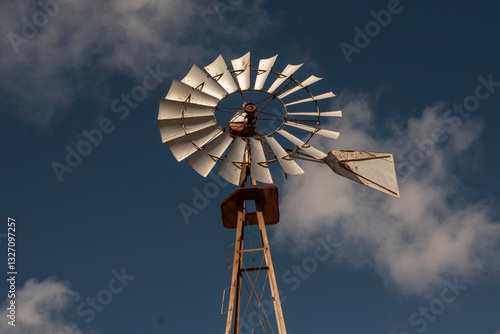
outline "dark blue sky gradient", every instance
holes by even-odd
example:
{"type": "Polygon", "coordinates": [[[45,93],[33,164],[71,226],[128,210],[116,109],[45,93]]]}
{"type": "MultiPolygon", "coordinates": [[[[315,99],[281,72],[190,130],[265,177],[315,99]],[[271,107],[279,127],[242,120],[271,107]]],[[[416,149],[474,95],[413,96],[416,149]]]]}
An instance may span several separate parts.
{"type": "MultiPolygon", "coordinates": [[[[18,101],[31,92],[20,87],[17,96],[4,89],[1,93],[0,138],[3,161],[1,165],[1,222],[15,216],[17,223],[18,290],[29,279],[67,281],[82,299],[67,308],[64,315],[68,322],[75,322],[84,332],[91,329],[98,333],[221,333],[226,320],[219,312],[222,290],[229,286],[231,272],[226,267],[227,246],[234,242],[234,231],[224,229],[220,217],[220,201],[235,189],[221,181],[218,194],[186,224],[178,208],[180,203],[193,206],[194,189],[200,190],[215,179],[201,177],[185,162],[178,163],[161,140],[156,122],[159,98],[165,97],[172,79],[182,79],[193,63],[206,67],[221,53],[227,62],[251,50],[253,67],[258,59],[280,54],[275,67],[282,70],[286,64],[306,63],[296,74],[300,80],[312,74],[326,78],[315,85],[315,93],[332,90],[339,96],[344,91],[379,93],[374,122],[381,128],[391,122],[402,125],[411,117],[419,117],[424,109],[440,101],[451,105],[474,93],[480,75],[500,82],[499,3],[495,1],[401,1],[402,10],[348,63],[338,45],[343,42],[354,45],[355,26],[362,28],[373,19],[369,12],[387,9],[385,1],[309,1],[265,2],[259,5],[267,14],[271,25],[256,36],[241,39],[230,33],[210,36],[210,47],[200,42],[200,52],[189,56],[146,50],[155,59],[139,59],[128,68],[114,68],[99,61],[107,53],[96,44],[95,56],[74,67],[64,68],[66,84],[71,86],[70,102],[55,109],[57,115],[44,124],[27,120],[18,110],[34,107],[18,101]],[[51,166],[54,161],[64,163],[67,145],[74,148],[81,138],[81,131],[95,129],[103,118],[109,118],[114,128],[71,173],[65,173],[60,183],[51,166]],[[79,303],[106,287],[115,268],[136,277],[89,323],[75,310],[79,303]],[[111,109],[111,102],[141,83],[147,67],[157,67],[170,74],[122,120],[111,109]]],[[[275,244],[273,251],[279,286],[286,296],[283,306],[288,333],[417,333],[418,326],[409,325],[408,317],[420,307],[427,307],[436,296],[408,296],[383,279],[372,266],[355,267],[345,262],[325,261],[294,291],[280,279],[283,273],[312,255],[314,243],[299,252],[290,244],[275,244]]],[[[500,87],[469,116],[484,125],[472,155],[467,154],[451,173],[463,183],[463,205],[484,201],[491,210],[491,216],[498,221],[499,178],[498,135],[500,87]]],[[[458,299],[426,327],[425,333],[476,333],[495,334],[499,331],[500,287],[494,273],[486,273],[487,279],[471,283],[458,299]]],[[[224,14],[221,22],[211,1],[196,5],[205,13],[200,23],[188,25],[182,41],[174,41],[179,47],[196,45],[203,36],[233,29],[239,23],[250,31],[257,22],[249,22],[240,16],[252,1],[246,0],[224,14]],[[205,29],[207,25],[216,26],[216,30],[205,29]]],[[[22,66],[3,35],[2,59],[22,66]]],[[[288,222],[284,221],[268,229],[272,240],[276,230],[288,222]]],[[[30,43],[21,46],[21,52],[30,52],[30,43]]],[[[4,301],[6,286],[2,282],[0,296],[4,301]]],[[[66,6],[53,20],[63,19],[66,6]]],[[[59,89],[47,82],[43,90],[59,89]]],[[[168,44],[168,31],[159,33],[168,44]]],[[[43,114],[45,106],[41,103],[35,108],[43,114]]],[[[13,28],[19,21],[12,13],[13,28]]],[[[0,229],[0,233],[6,233],[6,222],[0,229]]],[[[379,136],[390,137],[391,133],[381,132],[379,136]]]]}

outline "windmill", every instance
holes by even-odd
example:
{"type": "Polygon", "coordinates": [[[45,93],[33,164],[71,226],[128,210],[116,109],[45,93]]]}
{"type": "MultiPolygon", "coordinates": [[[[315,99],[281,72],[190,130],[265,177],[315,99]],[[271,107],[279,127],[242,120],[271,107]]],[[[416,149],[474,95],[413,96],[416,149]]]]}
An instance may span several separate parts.
{"type": "Polygon", "coordinates": [[[270,165],[276,161],[286,175],[297,175],[305,173],[296,160],[310,161],[327,165],[337,174],[392,196],[399,198],[399,193],[392,154],[386,153],[346,150],[332,150],[326,153],[309,144],[313,136],[317,135],[336,140],[341,133],[319,127],[322,120],[342,116],[342,111],[320,111],[318,101],[335,97],[331,91],[314,96],[308,87],[322,79],[312,75],[300,82],[293,75],[302,65],[288,65],[280,72],[273,70],[277,56],[260,60],[257,68],[250,68],[250,51],[240,58],[231,60],[232,71],[221,55],[203,70],[195,65],[181,81],[174,80],[165,98],[160,100],[158,123],[162,141],[168,145],[175,158],[179,161],[186,159],[193,169],[205,178],[221,160],[217,175],[239,187],[221,203],[223,225],[227,228],[236,229],[233,260],[228,262],[232,272],[231,287],[224,290],[223,309],[225,301],[225,292],[229,290],[227,311],[220,311],[227,316],[225,334],[239,334],[245,324],[244,318],[250,304],[256,311],[252,327],[270,328],[274,334],[268,315],[274,313],[278,333],[285,334],[286,330],[276,278],[265,226],[279,223],[278,190],[273,184],[270,165]],[[258,228],[262,247],[254,247],[250,236],[250,248],[244,248],[245,230],[250,231],[251,227],[258,228]],[[272,309],[265,310],[263,296],[266,281],[270,287],[272,309]],[[247,280],[248,300],[244,308],[242,289],[247,280]],[[260,272],[265,272],[265,282],[261,289],[258,281],[260,272]],[[255,263],[256,252],[262,256],[260,265],[255,263]],[[243,257],[252,253],[252,266],[243,257]],[[255,207],[252,213],[252,202],[255,207]]]}

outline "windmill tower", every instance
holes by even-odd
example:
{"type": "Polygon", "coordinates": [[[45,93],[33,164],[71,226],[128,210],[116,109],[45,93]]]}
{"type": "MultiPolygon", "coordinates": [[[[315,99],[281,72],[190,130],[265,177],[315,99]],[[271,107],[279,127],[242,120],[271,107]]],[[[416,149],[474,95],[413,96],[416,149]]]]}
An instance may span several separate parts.
{"type": "Polygon", "coordinates": [[[203,70],[195,65],[181,81],[174,80],[165,99],[160,100],[158,123],[162,140],[168,147],[179,162],[189,157],[188,162],[201,176],[206,177],[220,160],[218,175],[239,187],[221,203],[223,225],[227,228],[236,229],[236,237],[232,261],[228,261],[232,271],[231,286],[224,291],[222,313],[227,315],[225,334],[240,334],[245,326],[252,328],[261,327],[264,333],[270,332],[286,334],[286,330],[275,272],[265,226],[279,223],[278,190],[273,184],[270,167],[273,162],[277,162],[287,176],[305,173],[295,160],[302,160],[325,164],[337,174],[392,196],[399,198],[399,193],[392,154],[349,150],[331,150],[327,154],[309,144],[314,134],[336,140],[341,133],[335,131],[319,128],[321,120],[333,117],[342,117],[342,111],[320,111],[318,101],[335,97],[332,91],[314,96],[308,87],[321,79],[313,75],[300,82],[293,75],[302,65],[288,65],[280,73],[273,69],[277,56],[260,60],[257,68],[251,68],[249,52],[242,57],[231,61],[231,71],[221,55],[203,70]],[[267,307],[263,295],[268,284],[272,307],[267,307]],[[254,310],[254,315],[249,324],[244,320],[250,305],[254,310]],[[258,232],[259,246],[253,246],[252,229],[258,232]],[[273,82],[265,89],[266,81],[271,78],[273,82]],[[276,319],[275,325],[269,320],[270,315],[276,319]],[[226,298],[228,303],[226,311],[223,310],[226,298]],[[260,263],[255,261],[256,256],[261,258],[260,263]],[[264,285],[260,284],[264,275],[264,285]],[[245,298],[243,285],[247,294],[245,298]]]}

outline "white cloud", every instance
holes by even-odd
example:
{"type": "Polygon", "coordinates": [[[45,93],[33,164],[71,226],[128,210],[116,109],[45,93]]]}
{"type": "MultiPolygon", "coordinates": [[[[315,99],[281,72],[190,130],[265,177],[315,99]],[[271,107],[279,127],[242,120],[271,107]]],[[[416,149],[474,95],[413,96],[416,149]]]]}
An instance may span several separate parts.
{"type": "MultiPolygon", "coordinates": [[[[78,298],[78,294],[70,289],[69,284],[57,280],[52,278],[49,278],[44,281],[40,282],[34,279],[28,280],[23,287],[17,290],[15,299],[16,311],[16,326],[13,327],[7,323],[7,318],[0,322],[0,334],[4,334],[16,332],[26,334],[45,334],[49,333],[58,334],[81,334],[82,332],[76,325],[65,320],[63,314],[78,298]],[[13,331],[14,327],[17,331],[13,331]]],[[[11,299],[7,299],[2,306],[4,310],[8,306],[11,299]]]]}
{"type": "MultiPolygon", "coordinates": [[[[106,1],[100,0],[74,1],[58,5],[57,13],[53,8],[44,12],[37,1],[22,0],[13,2],[3,2],[0,9],[0,32],[1,38],[0,68],[2,75],[0,86],[8,95],[10,108],[2,108],[15,113],[24,120],[46,125],[57,116],[62,107],[70,105],[81,90],[99,95],[107,94],[99,85],[102,80],[114,73],[129,74],[138,77],[144,76],[144,66],[161,64],[164,71],[176,72],[178,63],[182,63],[183,73],[187,73],[189,65],[209,57],[211,62],[220,52],[228,51],[228,56],[248,51],[248,41],[273,24],[264,9],[262,0],[241,3],[221,9],[218,14],[213,1],[153,0],[119,0],[106,1]],[[15,52],[8,38],[8,33],[15,33],[22,38],[23,17],[33,23],[33,14],[51,12],[55,13],[44,26],[17,47],[19,52],[15,52]],[[251,23],[252,29],[246,29],[251,23]]],[[[42,2],[58,3],[54,0],[42,0],[42,2]]]]}
{"type": "Polygon", "coordinates": [[[330,124],[325,128],[340,129],[342,134],[336,142],[320,141],[317,145],[327,151],[331,149],[353,149],[395,153],[401,196],[400,200],[382,194],[336,175],[326,166],[315,164],[305,165],[306,174],[296,177],[290,177],[282,189],[280,208],[283,224],[278,231],[277,240],[284,242],[289,241],[306,247],[316,234],[331,234],[342,246],[336,251],[336,261],[345,261],[355,266],[369,265],[373,267],[387,283],[405,294],[425,295],[442,286],[444,278],[457,275],[468,282],[492,270],[497,271],[500,258],[500,224],[491,220],[488,207],[483,203],[470,203],[466,196],[467,192],[457,176],[470,166],[462,162],[477,145],[477,140],[482,128],[481,122],[468,120],[466,124],[442,116],[446,106],[442,103],[426,108],[420,116],[411,118],[404,124],[391,124],[387,127],[376,125],[376,117],[371,106],[375,104],[375,96],[345,92],[340,97],[345,117],[330,124]]]}

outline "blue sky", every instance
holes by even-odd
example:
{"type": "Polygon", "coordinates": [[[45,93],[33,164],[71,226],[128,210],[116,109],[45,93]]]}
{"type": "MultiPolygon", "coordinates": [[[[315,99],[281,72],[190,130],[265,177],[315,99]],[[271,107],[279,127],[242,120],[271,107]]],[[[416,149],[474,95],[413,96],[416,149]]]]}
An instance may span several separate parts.
{"type": "MultiPolygon", "coordinates": [[[[7,1],[1,4],[0,99],[2,198],[0,240],[6,261],[7,217],[16,218],[17,326],[13,329],[2,315],[0,333],[164,333],[223,332],[225,317],[220,314],[221,293],[230,283],[230,271],[226,267],[227,248],[234,240],[234,231],[222,228],[219,204],[235,188],[214,175],[202,179],[185,161],[178,163],[161,140],[157,126],[158,100],[165,96],[173,79],[182,79],[193,65],[207,66],[221,53],[228,62],[251,51],[253,68],[259,59],[279,54],[275,67],[305,63],[295,76],[302,80],[312,74],[325,78],[313,86],[316,94],[331,90],[338,96],[323,106],[342,109],[345,117],[326,122],[324,127],[342,132],[338,140],[317,141],[319,148],[368,150],[394,153],[401,194],[400,201],[343,179],[324,166],[301,162],[306,174],[287,178],[272,174],[280,190],[281,222],[268,229],[279,286],[286,298],[283,307],[288,333],[500,333],[500,290],[499,279],[500,242],[498,131],[500,103],[500,76],[498,36],[500,4],[494,1],[313,1],[161,1],[157,0],[111,1],[7,1]],[[335,245],[327,258],[318,259],[316,249],[325,242],[335,245]],[[196,208],[197,212],[186,219],[178,209],[182,204],[196,208]],[[215,192],[203,202],[195,197],[209,187],[215,192]],[[79,148],[88,154],[80,159],[66,156],[79,148]],[[63,172],[54,172],[56,163],[68,166],[63,172]],[[82,147],[90,135],[94,144],[82,147]],[[296,267],[310,269],[298,275],[296,267]]],[[[8,288],[3,279],[0,298],[6,301],[8,288]]]]}

